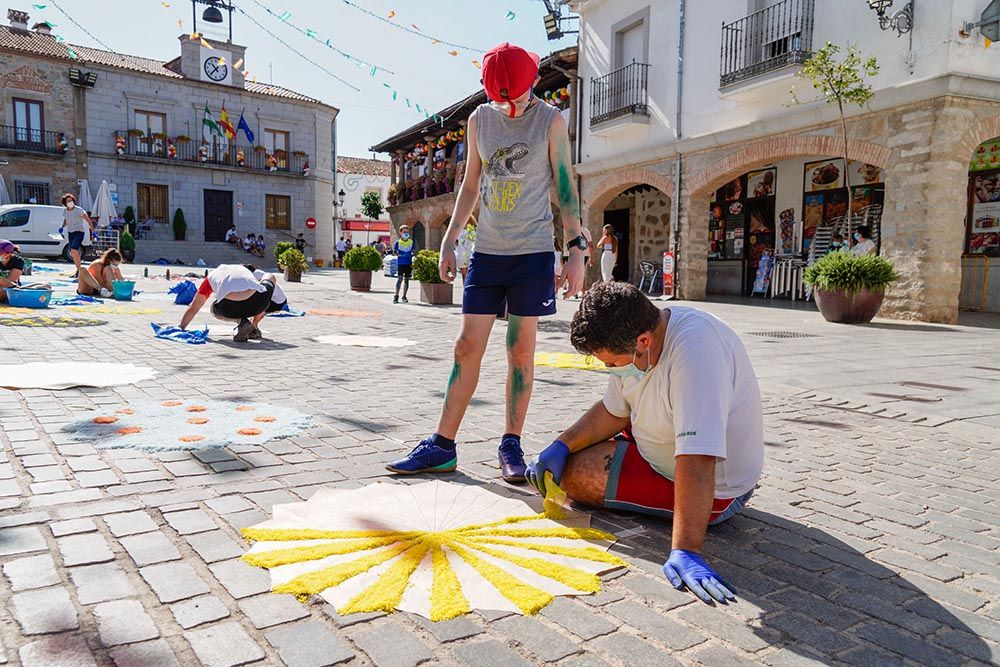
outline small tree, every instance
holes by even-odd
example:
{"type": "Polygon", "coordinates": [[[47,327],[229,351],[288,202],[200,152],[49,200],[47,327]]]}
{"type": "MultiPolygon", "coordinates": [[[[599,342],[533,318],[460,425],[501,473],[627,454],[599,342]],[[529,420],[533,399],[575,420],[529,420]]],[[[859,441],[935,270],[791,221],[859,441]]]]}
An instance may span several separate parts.
{"type": "Polygon", "coordinates": [[[181,241],[185,240],[186,232],[186,223],[182,208],[177,208],[174,215],[172,224],[175,240],[181,241]]]}
{"type": "Polygon", "coordinates": [[[135,217],[134,208],[129,204],[124,211],[123,218],[127,225],[129,232],[133,234],[135,233],[135,217]]]}
{"type": "MultiPolygon", "coordinates": [[[[380,193],[375,191],[370,191],[363,194],[361,201],[362,214],[371,219],[376,220],[381,217],[384,212],[384,208],[381,199],[380,193]]],[[[366,234],[366,244],[368,239],[366,234]]]]}
{"type": "MultiPolygon", "coordinates": [[[[824,96],[827,103],[837,105],[840,117],[843,146],[845,184],[848,194],[848,235],[851,229],[851,205],[852,197],[850,181],[847,128],[844,108],[845,104],[866,105],[875,94],[867,79],[878,74],[879,66],[874,55],[864,59],[856,45],[848,45],[843,59],[838,60],[836,56],[842,48],[828,41],[824,46],[815,52],[803,65],[797,76],[810,82],[812,86],[824,96]]],[[[790,92],[794,103],[801,104],[793,88],[790,92]]]]}

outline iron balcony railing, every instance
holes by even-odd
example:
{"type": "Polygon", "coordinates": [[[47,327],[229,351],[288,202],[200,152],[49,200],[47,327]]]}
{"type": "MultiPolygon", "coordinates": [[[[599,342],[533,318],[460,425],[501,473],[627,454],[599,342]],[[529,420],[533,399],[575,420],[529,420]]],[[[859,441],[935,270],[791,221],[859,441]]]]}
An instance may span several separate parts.
{"type": "Polygon", "coordinates": [[[591,127],[622,116],[648,114],[648,95],[647,90],[648,64],[633,62],[603,76],[591,80],[591,98],[590,121],[591,127]]]}
{"type": "Polygon", "coordinates": [[[68,150],[69,145],[63,132],[44,131],[22,127],[0,126],[0,149],[4,149],[58,155],[64,155],[68,150]]]}
{"type": "Polygon", "coordinates": [[[814,0],[784,0],[779,3],[722,26],[720,87],[726,87],[792,64],[802,64],[811,56],[814,13],[814,0]]]}
{"type": "Polygon", "coordinates": [[[310,168],[309,156],[301,153],[269,152],[262,147],[240,146],[222,143],[216,140],[211,143],[205,143],[191,139],[170,138],[156,135],[138,135],[134,132],[120,131],[114,134],[116,152],[120,156],[147,158],[175,162],[228,166],[255,171],[293,173],[308,176],[310,168]]]}

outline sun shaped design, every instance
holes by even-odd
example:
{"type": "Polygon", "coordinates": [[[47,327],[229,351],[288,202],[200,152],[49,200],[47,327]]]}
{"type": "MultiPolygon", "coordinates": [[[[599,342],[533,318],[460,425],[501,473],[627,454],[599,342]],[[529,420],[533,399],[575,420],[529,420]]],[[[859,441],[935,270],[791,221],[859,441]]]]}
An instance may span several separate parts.
{"type": "Polygon", "coordinates": [[[483,488],[435,481],[416,485],[374,484],[355,490],[322,489],[306,502],[275,506],[274,519],[243,530],[244,537],[256,543],[243,558],[244,562],[271,570],[273,591],[296,595],[301,601],[318,594],[331,603],[340,614],[401,610],[417,613],[436,621],[457,617],[475,608],[535,614],[559,595],[581,595],[599,592],[601,584],[598,574],[627,565],[623,560],[605,550],[615,541],[615,536],[589,527],[589,517],[578,513],[534,512],[524,501],[499,496],[483,488]]]}

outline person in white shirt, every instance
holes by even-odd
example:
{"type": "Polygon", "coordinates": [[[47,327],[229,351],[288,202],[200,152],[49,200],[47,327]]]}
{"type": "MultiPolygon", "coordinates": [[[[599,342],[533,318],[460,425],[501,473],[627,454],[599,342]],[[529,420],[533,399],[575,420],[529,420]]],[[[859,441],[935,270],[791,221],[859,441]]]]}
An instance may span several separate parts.
{"type": "Polygon", "coordinates": [[[342,235],[338,241],[337,241],[335,246],[337,254],[338,261],[343,261],[344,255],[347,250],[347,243],[344,237],[342,235]]]}
{"type": "Polygon", "coordinates": [[[851,249],[851,253],[856,256],[869,255],[874,255],[878,252],[876,244],[871,240],[871,231],[870,227],[862,225],[857,228],[854,234],[855,244],[851,249]]]}
{"type": "Polygon", "coordinates": [[[278,281],[273,274],[262,273],[258,279],[247,265],[221,265],[208,273],[181,319],[180,328],[185,330],[210,297],[214,298],[211,310],[216,319],[239,322],[233,340],[237,342],[246,342],[251,339],[259,339],[263,336],[256,325],[271,306],[278,281]]]}
{"type": "Polygon", "coordinates": [[[224,239],[226,243],[235,244],[240,242],[240,239],[238,235],[236,226],[234,223],[228,231],[226,232],[225,239],[224,239]]]}
{"type": "Polygon", "coordinates": [[[662,571],[677,589],[686,587],[704,601],[733,599],[733,589],[699,556],[708,526],[726,521],[744,508],[760,477],[764,458],[762,405],[757,380],[744,345],[736,333],[718,318],[694,308],[674,306],[661,311],[633,285],[623,282],[597,283],[586,293],[571,323],[570,340],[578,352],[596,357],[606,365],[611,375],[605,396],[528,465],[528,479],[544,496],[550,478],[573,500],[592,506],[634,511],[672,519],[672,549],[662,571]]]}

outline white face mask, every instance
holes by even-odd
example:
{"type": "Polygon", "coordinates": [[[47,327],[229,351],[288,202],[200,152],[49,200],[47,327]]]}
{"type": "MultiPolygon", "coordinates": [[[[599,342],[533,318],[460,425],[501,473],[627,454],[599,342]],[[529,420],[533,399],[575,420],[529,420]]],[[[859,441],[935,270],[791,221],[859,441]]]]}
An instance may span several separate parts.
{"type": "Polygon", "coordinates": [[[67,209],[69,210],[73,210],[75,206],[75,203],[72,201],[68,201],[66,205],[67,209]]]}
{"type": "Polygon", "coordinates": [[[651,349],[647,349],[647,365],[646,369],[639,369],[635,364],[637,353],[637,349],[633,356],[633,362],[626,366],[616,367],[609,367],[608,370],[611,374],[623,378],[629,378],[640,379],[644,378],[651,368],[651,349]]]}

